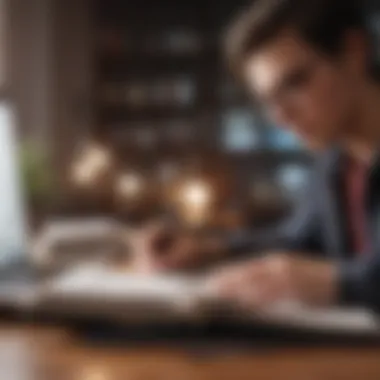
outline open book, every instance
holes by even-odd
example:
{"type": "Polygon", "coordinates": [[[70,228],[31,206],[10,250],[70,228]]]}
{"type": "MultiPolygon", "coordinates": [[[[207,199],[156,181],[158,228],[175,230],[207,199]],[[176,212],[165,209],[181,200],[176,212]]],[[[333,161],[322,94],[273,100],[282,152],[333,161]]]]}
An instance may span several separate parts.
{"type": "Polygon", "coordinates": [[[68,271],[55,279],[45,287],[44,293],[41,299],[44,305],[60,312],[111,318],[126,322],[139,321],[149,321],[154,322],[174,320],[201,321],[210,318],[231,318],[237,321],[252,322],[264,321],[270,323],[298,328],[306,328],[324,331],[342,332],[352,334],[380,334],[380,327],[375,316],[366,310],[340,309],[309,309],[290,301],[275,305],[265,310],[256,311],[239,309],[236,305],[227,304],[209,290],[200,277],[171,276],[167,275],[149,276],[116,272],[106,267],[94,265],[76,268],[68,271]]]}

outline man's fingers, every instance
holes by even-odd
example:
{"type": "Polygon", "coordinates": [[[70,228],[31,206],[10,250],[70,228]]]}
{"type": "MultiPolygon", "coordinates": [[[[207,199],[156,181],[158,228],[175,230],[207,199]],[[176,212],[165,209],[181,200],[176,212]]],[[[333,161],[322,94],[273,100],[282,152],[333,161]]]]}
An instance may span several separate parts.
{"type": "Polygon", "coordinates": [[[237,296],[238,302],[243,306],[249,308],[258,309],[262,309],[267,307],[279,300],[285,298],[286,292],[281,282],[272,279],[268,281],[263,281],[256,284],[256,286],[252,286],[246,289],[243,289],[237,296]]]}
{"type": "Polygon", "coordinates": [[[209,284],[209,288],[220,297],[234,300],[245,307],[260,308],[272,303],[285,296],[288,292],[287,284],[283,280],[283,278],[266,259],[260,259],[253,262],[240,264],[223,269],[210,278],[209,284]]]}
{"type": "Polygon", "coordinates": [[[131,248],[131,252],[133,259],[133,267],[140,272],[153,273],[161,270],[160,265],[160,256],[165,254],[165,250],[170,236],[170,231],[166,223],[161,221],[157,221],[131,233],[129,237],[129,241],[131,248]]]}
{"type": "Polygon", "coordinates": [[[208,287],[212,292],[221,297],[232,298],[236,295],[237,291],[248,281],[248,275],[246,266],[240,263],[221,268],[220,268],[211,275],[208,280],[208,287]]]}
{"type": "Polygon", "coordinates": [[[235,284],[237,285],[249,282],[254,282],[259,281],[262,277],[266,275],[266,269],[260,259],[256,261],[247,263],[238,263],[227,267],[221,268],[213,274],[210,278],[210,283],[214,285],[216,288],[220,288],[222,289],[230,284],[235,284]]]}
{"type": "Polygon", "coordinates": [[[134,242],[133,240],[134,249],[136,254],[151,255],[158,253],[159,251],[163,251],[166,247],[168,240],[170,240],[170,231],[165,224],[157,222],[146,227],[140,231],[136,232],[134,242]]]}
{"type": "Polygon", "coordinates": [[[238,268],[241,266],[234,265],[236,266],[231,266],[219,268],[211,273],[206,281],[207,283],[207,287],[214,293],[218,294],[222,293],[224,288],[230,283],[235,282],[235,278],[238,277],[238,268]]]}
{"type": "Polygon", "coordinates": [[[198,249],[193,238],[184,236],[185,237],[178,237],[177,239],[173,240],[172,244],[167,251],[160,259],[162,265],[168,268],[174,269],[184,267],[188,267],[195,263],[199,254],[198,249]]]}

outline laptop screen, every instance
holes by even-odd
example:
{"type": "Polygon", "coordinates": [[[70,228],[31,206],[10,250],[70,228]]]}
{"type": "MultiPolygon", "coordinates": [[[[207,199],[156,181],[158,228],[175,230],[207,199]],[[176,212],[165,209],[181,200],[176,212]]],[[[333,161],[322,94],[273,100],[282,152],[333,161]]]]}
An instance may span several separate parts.
{"type": "Polygon", "coordinates": [[[7,263],[26,253],[26,236],[27,238],[25,211],[22,193],[19,168],[17,160],[17,145],[15,121],[12,109],[5,101],[0,104],[0,265],[7,263]]]}

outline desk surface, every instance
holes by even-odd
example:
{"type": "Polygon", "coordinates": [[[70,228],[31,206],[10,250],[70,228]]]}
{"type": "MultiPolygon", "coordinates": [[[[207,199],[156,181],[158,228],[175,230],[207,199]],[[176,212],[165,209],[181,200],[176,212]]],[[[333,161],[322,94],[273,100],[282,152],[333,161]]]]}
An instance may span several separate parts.
{"type": "Polygon", "coordinates": [[[288,349],[280,348],[264,351],[254,350],[237,353],[220,352],[210,355],[198,355],[182,349],[156,346],[147,346],[135,348],[121,348],[89,347],[79,341],[75,336],[65,329],[10,325],[2,324],[0,328],[0,380],[156,380],[171,379],[175,380],[252,379],[285,379],[319,380],[356,379],[376,380],[380,379],[380,348],[350,348],[340,349],[324,348],[288,349]]]}

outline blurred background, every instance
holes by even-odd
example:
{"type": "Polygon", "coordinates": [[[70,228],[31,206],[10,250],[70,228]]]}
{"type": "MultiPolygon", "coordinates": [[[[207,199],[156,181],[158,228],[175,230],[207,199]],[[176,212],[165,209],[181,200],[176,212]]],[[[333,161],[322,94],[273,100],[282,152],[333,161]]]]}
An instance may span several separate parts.
{"type": "MultiPolygon", "coordinates": [[[[223,55],[223,37],[228,23],[248,1],[236,0],[137,0],[9,0],[2,0],[1,85],[5,119],[9,129],[0,142],[0,146],[8,146],[9,139],[18,138],[17,162],[33,233],[52,221],[109,218],[126,226],[135,226],[161,216],[173,218],[182,225],[207,231],[223,231],[248,227],[258,229],[275,226],[289,214],[304,185],[312,159],[296,138],[267,120],[235,84],[226,67],[223,55]]],[[[370,21],[377,30],[380,24],[380,6],[374,1],[371,5],[370,21]]],[[[7,200],[15,190],[3,191],[4,204],[12,204],[7,200]]]]}
{"type": "MultiPolygon", "coordinates": [[[[376,351],[351,352],[346,349],[334,356],[331,349],[312,354],[303,347],[292,354],[281,350],[276,354],[260,343],[277,337],[287,343],[298,340],[292,331],[283,335],[270,324],[252,323],[252,314],[233,314],[203,299],[198,276],[139,277],[133,273],[128,247],[135,230],[154,219],[165,218],[192,232],[213,235],[250,228],[258,239],[263,239],[262,231],[276,227],[290,215],[304,187],[313,158],[295,138],[278,125],[272,125],[234,81],[227,69],[223,54],[223,38],[229,22],[251,0],[0,0],[0,317],[0,367],[1,379],[57,378],[96,379],[131,378],[136,379],[189,378],[229,378],[228,374],[249,379],[254,372],[259,378],[305,378],[306,373],[336,374],[343,370],[348,374],[343,378],[359,378],[362,369],[378,378],[379,355],[376,351]],[[159,335],[174,342],[177,337],[189,342],[190,359],[173,351],[142,349],[134,343],[147,341],[159,335]],[[253,355],[226,361],[237,345],[239,337],[254,344],[253,355]],[[200,337],[219,335],[223,338],[207,352],[192,344],[200,337]],[[112,349],[107,344],[132,342],[131,350],[112,349]],[[224,317],[235,317],[241,326],[223,325],[224,317]],[[76,320],[82,322],[72,331],[67,327],[76,320]],[[100,328],[98,321],[112,322],[100,328]],[[215,362],[211,354],[223,355],[215,362]],[[55,330],[60,320],[64,330],[55,330]]],[[[375,320],[360,313],[349,318],[345,315],[303,314],[295,307],[284,321],[295,327],[317,326],[315,337],[323,334],[320,327],[332,323],[326,331],[357,334],[359,330],[378,338],[372,329],[375,320]]],[[[368,20],[380,36],[380,0],[369,0],[368,20]]]]}

